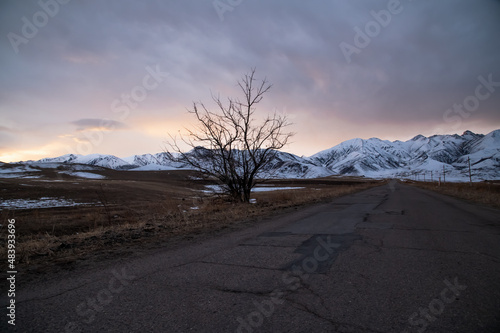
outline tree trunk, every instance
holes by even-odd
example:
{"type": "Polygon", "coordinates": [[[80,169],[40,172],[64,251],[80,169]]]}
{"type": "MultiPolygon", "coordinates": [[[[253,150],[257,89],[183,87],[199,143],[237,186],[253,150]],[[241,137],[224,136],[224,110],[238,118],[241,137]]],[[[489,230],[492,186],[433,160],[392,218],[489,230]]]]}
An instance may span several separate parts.
{"type": "Polygon", "coordinates": [[[243,202],[245,203],[249,203],[250,201],[250,199],[251,189],[244,189],[243,194],[243,202]]]}

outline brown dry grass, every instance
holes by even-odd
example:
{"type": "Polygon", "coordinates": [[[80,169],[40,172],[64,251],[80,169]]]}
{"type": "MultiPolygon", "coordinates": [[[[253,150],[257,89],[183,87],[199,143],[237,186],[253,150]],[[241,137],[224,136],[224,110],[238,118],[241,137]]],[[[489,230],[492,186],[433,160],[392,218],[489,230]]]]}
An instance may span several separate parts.
{"type": "MultiPolygon", "coordinates": [[[[51,263],[70,263],[77,260],[94,257],[100,253],[113,251],[117,253],[130,252],[133,248],[163,244],[170,239],[192,235],[207,234],[224,229],[241,227],[251,222],[283,211],[290,208],[321,202],[376,186],[381,182],[327,182],[309,184],[303,189],[254,193],[253,197],[258,201],[254,204],[234,204],[221,197],[208,197],[200,195],[163,197],[149,202],[145,201],[137,205],[123,205],[108,203],[106,208],[102,206],[90,207],[30,210],[24,214],[2,211],[2,219],[15,218],[20,222],[29,216],[32,220],[29,229],[21,228],[22,232],[17,232],[17,254],[18,264],[25,267],[29,265],[45,266],[51,263]]],[[[6,231],[4,227],[0,231],[1,240],[0,255],[6,255],[5,243],[6,231]]]]}
{"type": "Polygon", "coordinates": [[[443,194],[470,201],[476,203],[483,204],[497,208],[500,208],[500,183],[496,182],[466,183],[453,183],[449,182],[438,185],[437,183],[421,182],[411,182],[410,184],[426,189],[432,190],[443,194]]]}

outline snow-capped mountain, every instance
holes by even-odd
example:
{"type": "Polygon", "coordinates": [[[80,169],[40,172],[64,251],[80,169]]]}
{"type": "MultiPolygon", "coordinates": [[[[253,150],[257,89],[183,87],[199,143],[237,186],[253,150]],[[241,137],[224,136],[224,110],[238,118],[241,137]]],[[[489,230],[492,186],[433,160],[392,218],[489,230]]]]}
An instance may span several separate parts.
{"type": "Polygon", "coordinates": [[[306,158],[304,158],[288,153],[277,151],[273,159],[265,169],[263,173],[266,176],[273,178],[310,178],[325,177],[330,175],[333,173],[325,167],[314,163],[314,162],[306,158]]]}
{"type": "MultiPolygon", "coordinates": [[[[448,180],[467,180],[469,159],[474,180],[493,179],[500,179],[500,129],[485,135],[467,131],[460,135],[435,135],[428,137],[419,134],[406,142],[382,140],[377,138],[363,139],[357,138],[343,142],[338,145],[308,157],[300,157],[296,155],[278,151],[274,158],[264,171],[264,175],[280,178],[313,178],[334,175],[353,175],[380,178],[394,177],[399,178],[432,177],[436,179],[445,173],[448,180]]],[[[186,168],[184,164],[170,161],[166,152],[155,154],[134,155],[126,158],[100,154],[84,155],[69,154],[53,158],[46,158],[35,162],[29,161],[23,163],[36,163],[83,164],[121,170],[168,170],[186,168]]]]}
{"type": "Polygon", "coordinates": [[[178,169],[187,167],[184,164],[172,161],[168,158],[168,154],[165,152],[154,154],[150,154],[134,155],[122,159],[128,163],[129,163],[129,167],[135,170],[140,171],[166,170],[178,169]]]}
{"type": "Polygon", "coordinates": [[[84,155],[71,154],[67,154],[58,157],[52,158],[45,158],[35,162],[40,163],[52,163],[75,164],[84,164],[103,167],[113,169],[120,169],[125,168],[131,164],[115,156],[111,155],[96,154],[84,155]]]}
{"type": "Polygon", "coordinates": [[[477,134],[467,131],[460,135],[436,135],[428,137],[418,135],[406,142],[381,140],[376,138],[366,140],[360,139],[354,139],[346,141],[334,147],[318,153],[309,158],[316,164],[325,166],[335,174],[341,174],[362,175],[372,177],[409,177],[426,173],[430,176],[438,178],[441,173],[448,173],[448,179],[457,179],[468,178],[468,159],[470,158],[472,172],[475,179],[491,179],[500,178],[500,130],[496,130],[487,135],[477,134]]]}

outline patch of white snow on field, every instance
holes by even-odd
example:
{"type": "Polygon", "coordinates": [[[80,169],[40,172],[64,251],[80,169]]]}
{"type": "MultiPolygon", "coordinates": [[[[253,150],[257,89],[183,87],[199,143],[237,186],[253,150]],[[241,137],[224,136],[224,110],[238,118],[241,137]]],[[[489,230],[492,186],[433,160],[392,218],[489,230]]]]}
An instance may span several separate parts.
{"type": "Polygon", "coordinates": [[[27,175],[24,173],[31,172],[39,172],[42,170],[32,168],[28,166],[16,166],[18,167],[4,168],[0,168],[0,178],[40,178],[40,176],[36,175],[27,175]]]}
{"type": "MultiPolygon", "coordinates": [[[[254,187],[251,192],[263,192],[281,190],[289,190],[302,189],[305,187],[254,187]]],[[[204,186],[208,189],[206,190],[202,190],[202,192],[207,193],[221,193],[225,192],[223,186],[219,185],[206,185],[204,186]]]]}
{"type": "Polygon", "coordinates": [[[289,190],[302,189],[305,187],[256,187],[252,189],[252,192],[263,192],[281,190],[289,190]]]}
{"type": "Polygon", "coordinates": [[[87,172],[60,172],[66,174],[67,174],[71,176],[83,178],[92,179],[104,179],[107,177],[98,174],[87,172]]]}
{"type": "Polygon", "coordinates": [[[59,207],[69,207],[92,204],[90,203],[77,203],[73,201],[68,199],[48,197],[42,197],[38,199],[12,199],[2,200],[0,203],[0,210],[5,209],[10,209],[14,210],[21,209],[50,208],[59,207]]]}
{"type": "Polygon", "coordinates": [[[206,185],[204,186],[208,189],[206,190],[202,190],[202,192],[207,193],[222,193],[224,190],[222,186],[220,185],[206,185]]]}

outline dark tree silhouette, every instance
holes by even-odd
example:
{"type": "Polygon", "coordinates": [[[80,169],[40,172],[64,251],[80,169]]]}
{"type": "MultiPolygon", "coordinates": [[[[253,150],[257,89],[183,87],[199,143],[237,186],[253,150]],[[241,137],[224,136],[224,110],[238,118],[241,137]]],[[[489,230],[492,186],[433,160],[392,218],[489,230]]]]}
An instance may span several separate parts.
{"type": "Polygon", "coordinates": [[[250,73],[243,76],[238,85],[243,95],[242,99],[236,98],[228,98],[225,104],[219,96],[211,95],[217,107],[217,111],[211,111],[202,103],[193,103],[193,109],[189,111],[195,116],[198,124],[194,129],[187,129],[188,133],[179,140],[193,149],[188,152],[183,152],[174,136],[167,144],[167,151],[172,160],[184,163],[205,174],[214,177],[220,181],[225,192],[231,196],[234,200],[242,202],[249,202],[251,191],[264,168],[273,158],[277,150],[285,146],[293,133],[286,132],[286,128],[290,125],[285,115],[279,115],[275,112],[258,122],[254,119],[256,106],[270,89],[272,85],[265,79],[258,82],[255,78],[255,68],[250,73]]]}

